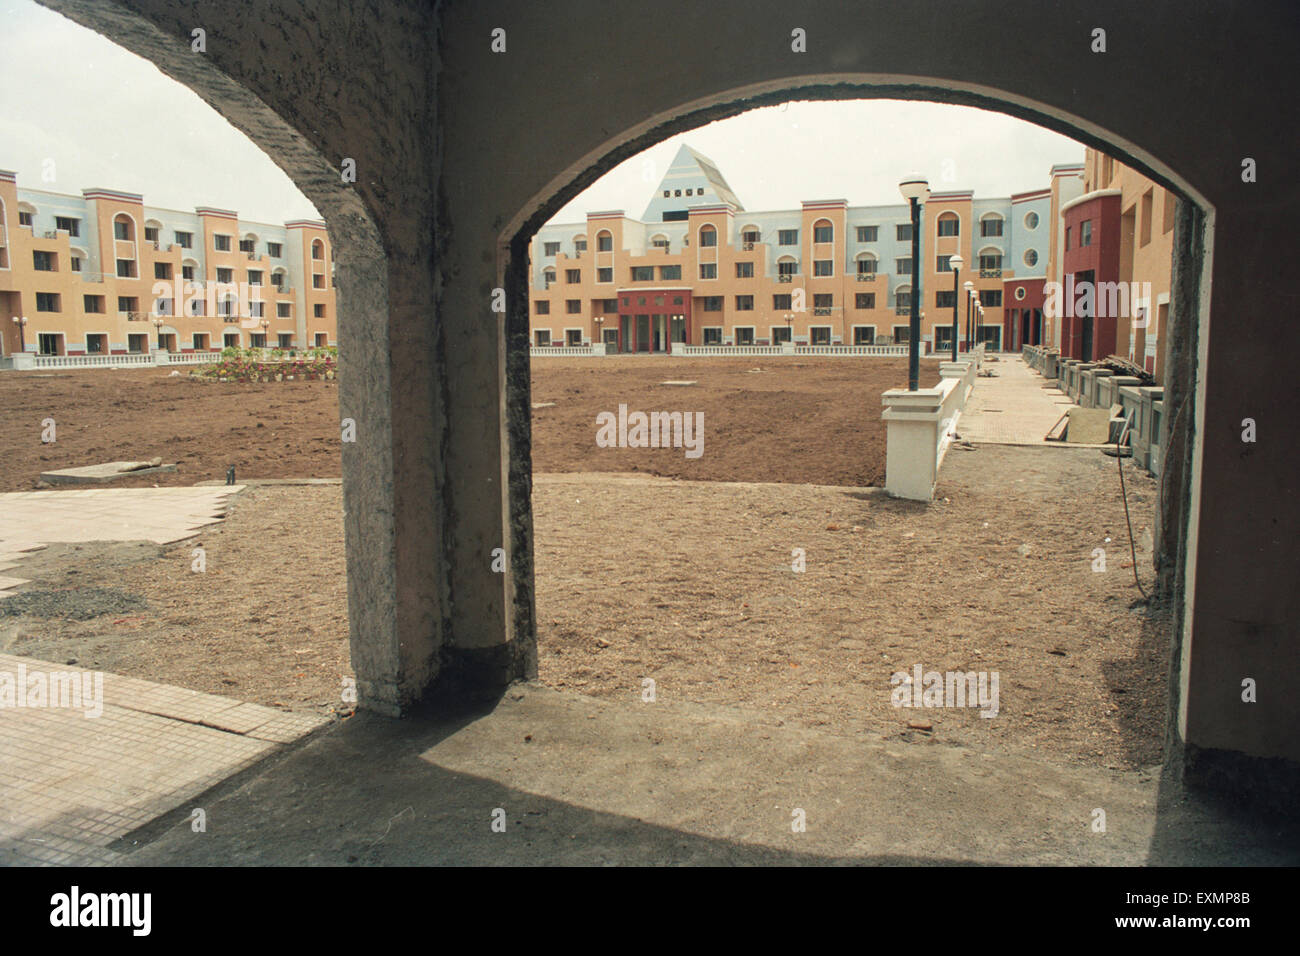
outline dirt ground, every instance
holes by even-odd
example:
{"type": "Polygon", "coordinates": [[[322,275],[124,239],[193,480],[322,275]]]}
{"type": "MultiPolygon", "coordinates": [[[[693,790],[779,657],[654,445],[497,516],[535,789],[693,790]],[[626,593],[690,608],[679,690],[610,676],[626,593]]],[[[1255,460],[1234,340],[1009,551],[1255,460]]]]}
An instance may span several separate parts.
{"type": "MultiPolygon", "coordinates": [[[[1165,620],[1137,606],[1114,460],[1091,449],[984,447],[949,452],[935,504],[928,508],[849,487],[678,481],[634,475],[538,475],[534,492],[541,681],[594,696],[637,701],[648,677],[661,697],[763,710],[776,722],[796,722],[840,734],[1035,752],[1046,759],[1125,769],[1158,764],[1163,741],[1168,653],[1165,620]],[[925,669],[998,672],[998,716],[980,719],[976,710],[895,708],[889,678],[917,664],[925,669]],[[1105,549],[1106,572],[1093,571],[1093,548],[1105,549]],[[805,550],[806,571],[792,571],[794,548],[805,550]]],[[[54,546],[20,566],[34,588],[115,588],[110,612],[84,620],[47,620],[29,614],[0,618],[0,648],[275,705],[331,711],[338,707],[340,681],[349,674],[339,487],[255,487],[240,494],[227,521],[180,545],[54,546]],[[200,541],[207,551],[207,573],[190,571],[190,551],[200,541]]],[[[1144,585],[1150,582],[1149,526],[1155,505],[1156,482],[1131,470],[1126,474],[1144,585]]]]}
{"type": "MultiPolygon", "coordinates": [[[[907,383],[905,359],[692,359],[613,357],[602,359],[547,359],[533,362],[533,403],[556,405],[534,410],[534,470],[541,472],[642,472],[704,480],[821,482],[859,485],[883,483],[885,435],[879,393],[907,383]],[[632,411],[703,411],[706,435],[702,457],[688,460],[681,449],[638,450],[597,447],[595,419],[600,410],[616,412],[621,402],[632,411]],[[671,379],[698,381],[698,386],[677,387],[657,384],[671,379]]],[[[235,465],[237,479],[340,476],[338,396],[334,382],[219,383],[191,380],[185,370],[96,370],[0,374],[0,448],[5,449],[0,491],[32,490],[43,471],[125,459],[146,460],[160,455],[178,470],[116,481],[112,486],[190,485],[206,480],[224,480],[228,466],[235,465]],[[42,443],[42,423],[49,417],[56,421],[56,442],[42,443]]],[[[922,385],[937,382],[937,362],[922,363],[922,385]]]]}

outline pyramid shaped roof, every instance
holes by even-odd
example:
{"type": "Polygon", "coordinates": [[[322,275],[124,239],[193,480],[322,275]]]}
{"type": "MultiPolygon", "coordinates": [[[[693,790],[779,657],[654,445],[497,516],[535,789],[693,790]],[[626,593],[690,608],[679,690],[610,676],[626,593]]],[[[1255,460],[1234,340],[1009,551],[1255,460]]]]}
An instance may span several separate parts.
{"type": "Polygon", "coordinates": [[[661,222],[665,212],[682,212],[693,206],[727,202],[740,211],[744,208],[714,162],[684,143],[658,186],[642,217],[643,222],[661,222]],[[688,188],[692,194],[687,196],[688,188]]]}

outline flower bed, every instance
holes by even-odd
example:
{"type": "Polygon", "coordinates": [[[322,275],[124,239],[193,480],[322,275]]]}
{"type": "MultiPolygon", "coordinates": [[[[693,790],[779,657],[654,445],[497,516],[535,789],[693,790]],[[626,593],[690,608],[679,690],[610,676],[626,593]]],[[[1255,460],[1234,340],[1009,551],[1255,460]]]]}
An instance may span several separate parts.
{"type": "Polygon", "coordinates": [[[330,347],[306,349],[244,349],[228,348],[222,351],[219,362],[202,365],[190,373],[191,377],[210,381],[231,382],[263,382],[293,380],[334,380],[337,373],[337,348],[330,347]]]}

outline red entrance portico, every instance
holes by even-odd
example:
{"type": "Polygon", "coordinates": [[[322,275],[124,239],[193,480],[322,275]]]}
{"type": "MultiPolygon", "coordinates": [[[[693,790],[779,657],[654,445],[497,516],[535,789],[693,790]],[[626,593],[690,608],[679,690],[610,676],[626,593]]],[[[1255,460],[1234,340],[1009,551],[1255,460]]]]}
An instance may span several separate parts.
{"type": "Polygon", "coordinates": [[[618,291],[619,312],[616,327],[606,328],[603,334],[607,349],[625,353],[671,353],[673,344],[691,343],[691,289],[686,287],[654,288],[625,288],[618,291]]]}
{"type": "Polygon", "coordinates": [[[1064,223],[1064,288],[1055,300],[1060,306],[1062,318],[1061,356],[1089,361],[1093,361],[1115,353],[1117,341],[1117,315],[1107,314],[1103,298],[1097,294],[1099,285],[1117,283],[1119,279],[1120,255],[1120,189],[1106,189],[1087,193],[1061,207],[1064,223]]]}
{"type": "Polygon", "coordinates": [[[1042,345],[1043,325],[1044,290],[1045,278],[1005,279],[1003,287],[1003,345],[1005,351],[1019,351],[1026,345],[1042,345]]]}

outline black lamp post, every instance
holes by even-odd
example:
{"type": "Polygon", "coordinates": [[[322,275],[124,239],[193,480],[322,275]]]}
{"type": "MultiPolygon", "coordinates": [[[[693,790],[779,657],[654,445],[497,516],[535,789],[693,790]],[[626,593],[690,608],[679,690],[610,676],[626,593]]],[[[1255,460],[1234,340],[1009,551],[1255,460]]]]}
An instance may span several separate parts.
{"type": "Polygon", "coordinates": [[[155,326],[157,343],[156,348],[158,351],[162,351],[163,347],[161,337],[161,327],[165,324],[163,319],[156,318],[152,321],[155,326]]]}
{"type": "Polygon", "coordinates": [[[921,173],[907,175],[899,184],[900,192],[910,205],[912,234],[912,289],[910,303],[909,346],[909,391],[917,391],[919,376],[919,343],[921,326],[919,309],[920,301],[920,206],[929,198],[930,192],[927,181],[921,173]]]}
{"type": "Polygon", "coordinates": [[[974,303],[974,284],[969,280],[963,284],[966,292],[967,308],[966,328],[965,337],[966,348],[969,352],[971,340],[971,331],[973,319],[974,303]]]}
{"type": "Polygon", "coordinates": [[[950,257],[950,263],[953,273],[953,289],[954,293],[952,339],[952,359],[955,363],[958,359],[958,321],[959,299],[959,275],[961,267],[964,263],[964,259],[959,254],[955,254],[950,257]]]}
{"type": "Polygon", "coordinates": [[[263,330],[263,341],[262,345],[263,349],[268,347],[267,335],[268,336],[269,321],[264,318],[260,324],[263,330]]]}
{"type": "Polygon", "coordinates": [[[20,352],[25,352],[25,327],[28,321],[26,317],[13,316],[12,320],[18,328],[20,339],[20,352]]]}

